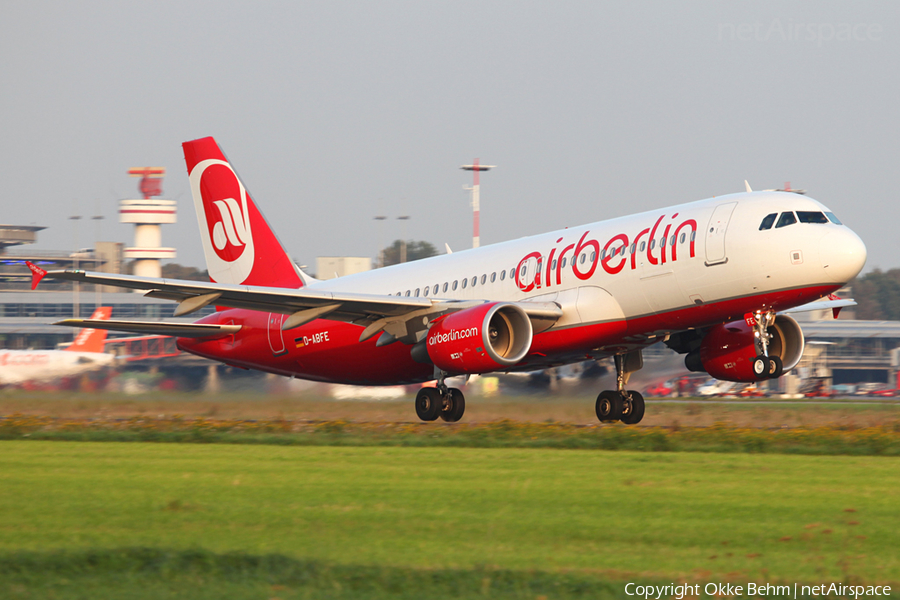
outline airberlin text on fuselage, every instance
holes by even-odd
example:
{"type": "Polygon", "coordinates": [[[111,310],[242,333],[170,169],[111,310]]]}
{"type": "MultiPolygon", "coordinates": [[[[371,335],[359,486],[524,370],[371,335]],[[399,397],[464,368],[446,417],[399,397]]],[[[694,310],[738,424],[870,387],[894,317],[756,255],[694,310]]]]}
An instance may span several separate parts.
{"type": "Polygon", "coordinates": [[[454,329],[444,333],[438,333],[429,337],[428,344],[432,345],[474,337],[478,336],[479,332],[477,327],[471,327],[473,328],[461,329],[454,329]]]}
{"type": "Polygon", "coordinates": [[[689,241],[689,255],[695,257],[695,235],[698,223],[693,219],[687,219],[676,224],[675,219],[679,216],[676,212],[663,227],[664,215],[660,216],[651,227],[644,228],[631,239],[626,233],[619,233],[608,240],[601,250],[599,240],[589,237],[590,231],[585,231],[577,241],[566,245],[558,252],[564,238],[560,237],[556,242],[557,247],[550,250],[545,262],[544,255],[537,251],[530,252],[519,261],[515,274],[516,283],[523,292],[561,284],[564,259],[576,277],[584,281],[593,276],[599,261],[604,271],[612,275],[619,273],[630,263],[630,270],[636,269],[638,255],[645,251],[647,261],[653,266],[677,260],[678,247],[683,240],[679,238],[684,233],[684,242],[689,241]],[[527,276],[523,281],[523,267],[532,259],[538,263],[532,278],[532,268],[527,269],[527,276]],[[630,261],[626,249],[631,245],[630,261]],[[657,240],[657,235],[661,230],[662,236],[657,240]],[[592,255],[596,260],[589,260],[592,255]]]}

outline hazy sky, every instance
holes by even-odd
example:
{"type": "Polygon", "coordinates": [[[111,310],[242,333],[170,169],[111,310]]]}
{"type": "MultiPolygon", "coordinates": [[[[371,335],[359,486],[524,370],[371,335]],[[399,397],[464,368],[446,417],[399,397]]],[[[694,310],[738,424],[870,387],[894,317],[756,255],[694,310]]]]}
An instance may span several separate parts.
{"type": "Polygon", "coordinates": [[[44,225],[38,249],[90,246],[96,237],[96,223],[67,221],[68,216],[102,214],[101,238],[132,244],[133,227],[117,223],[117,199],[137,196],[137,181],[125,173],[132,166],[166,166],[165,197],[179,201],[179,224],[163,227],[163,245],[177,246],[179,263],[201,267],[203,259],[180,143],[200,136],[214,135],[293,257],[312,266],[317,255],[371,256],[404,231],[396,216],[409,214],[407,237],[462,249],[471,246],[471,208],[464,188],[472,177],[457,168],[475,158],[500,166],[482,178],[482,244],[742,190],[744,178],[756,189],[782,187],[786,180],[829,206],[864,239],[870,252],[867,269],[900,267],[897,199],[900,78],[900,5],[896,2],[437,2],[258,2],[4,2],[0,3],[0,166],[2,223],[44,225]],[[391,216],[379,231],[374,215],[391,216]]]}

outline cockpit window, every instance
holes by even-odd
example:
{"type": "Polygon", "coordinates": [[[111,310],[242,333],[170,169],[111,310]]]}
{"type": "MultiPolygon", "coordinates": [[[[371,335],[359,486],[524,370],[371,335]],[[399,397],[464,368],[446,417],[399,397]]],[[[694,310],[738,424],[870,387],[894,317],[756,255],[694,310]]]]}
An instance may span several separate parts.
{"type": "Polygon", "coordinates": [[[774,223],[778,213],[773,213],[768,215],[763,219],[761,224],[758,230],[766,230],[770,229],[774,223]]]}
{"type": "Polygon", "coordinates": [[[837,225],[842,225],[842,223],[834,214],[830,212],[826,212],[825,214],[828,219],[833,223],[837,225]]]}
{"type": "Polygon", "coordinates": [[[793,212],[783,212],[779,218],[775,228],[779,228],[794,224],[797,222],[796,218],[793,212]]]}
{"type": "Polygon", "coordinates": [[[824,224],[828,222],[828,220],[822,212],[808,211],[798,211],[796,213],[800,223],[824,224]]]}

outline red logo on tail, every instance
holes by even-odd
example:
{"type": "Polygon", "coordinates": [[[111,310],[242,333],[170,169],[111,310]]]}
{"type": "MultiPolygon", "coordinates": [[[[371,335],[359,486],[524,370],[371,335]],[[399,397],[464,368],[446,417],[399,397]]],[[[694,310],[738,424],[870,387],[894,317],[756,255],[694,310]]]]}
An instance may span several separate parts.
{"type": "Polygon", "coordinates": [[[227,262],[233,262],[240,258],[250,241],[249,216],[246,212],[246,199],[245,192],[233,171],[224,164],[212,164],[201,175],[200,186],[203,199],[203,208],[213,248],[220,259],[227,262]]]}

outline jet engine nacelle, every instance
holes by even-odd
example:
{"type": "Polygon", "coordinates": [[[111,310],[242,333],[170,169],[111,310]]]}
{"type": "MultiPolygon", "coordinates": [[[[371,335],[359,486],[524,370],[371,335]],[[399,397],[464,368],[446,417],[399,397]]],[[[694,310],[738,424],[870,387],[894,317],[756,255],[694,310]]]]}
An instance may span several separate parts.
{"type": "MultiPolygon", "coordinates": [[[[759,380],[752,369],[752,362],[758,354],[756,347],[753,328],[744,321],[737,321],[713,327],[704,337],[699,348],[685,356],[685,366],[692,371],[704,371],[716,379],[737,382],[751,382],[759,380]]],[[[804,349],[804,337],[800,327],[794,319],[785,315],[777,315],[774,324],[767,329],[772,336],[768,348],[768,355],[780,358],[784,366],[784,372],[790,371],[799,361],[804,349]]]]}
{"type": "Polygon", "coordinates": [[[532,323],[524,310],[515,304],[503,303],[488,303],[451,314],[436,321],[427,334],[427,353],[432,362],[443,371],[455,374],[475,374],[493,371],[514,365],[522,360],[530,349],[533,337],[532,323]]]}

